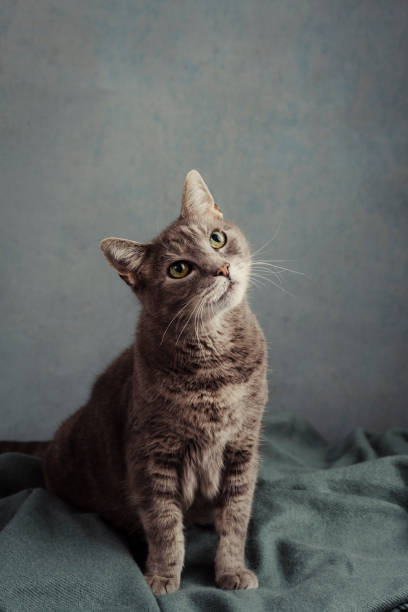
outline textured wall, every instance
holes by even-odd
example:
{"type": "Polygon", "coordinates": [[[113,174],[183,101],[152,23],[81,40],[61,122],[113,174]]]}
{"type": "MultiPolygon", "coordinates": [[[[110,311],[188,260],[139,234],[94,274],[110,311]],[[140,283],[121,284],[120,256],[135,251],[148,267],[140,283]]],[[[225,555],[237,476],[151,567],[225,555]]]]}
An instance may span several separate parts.
{"type": "Polygon", "coordinates": [[[95,375],[132,339],[138,308],[128,288],[108,266],[98,248],[99,239],[112,234],[140,240],[149,239],[177,215],[184,176],[191,167],[201,171],[226,215],[241,224],[255,250],[276,234],[262,253],[262,259],[294,259],[289,264],[307,276],[285,274],[286,293],[269,283],[252,291],[251,300],[269,340],[271,407],[288,408],[306,416],[325,434],[336,438],[358,424],[378,431],[389,425],[408,425],[407,319],[408,155],[407,2],[403,0],[253,0],[160,1],[154,0],[3,0],[0,19],[1,189],[2,347],[0,437],[38,438],[50,436],[58,423],[85,400],[95,375]]]}

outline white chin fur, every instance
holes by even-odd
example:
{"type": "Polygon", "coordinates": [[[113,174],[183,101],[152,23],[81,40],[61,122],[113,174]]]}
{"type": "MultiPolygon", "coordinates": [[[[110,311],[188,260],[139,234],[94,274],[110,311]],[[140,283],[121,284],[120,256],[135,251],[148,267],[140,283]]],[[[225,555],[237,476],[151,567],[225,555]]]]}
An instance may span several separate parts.
{"type": "Polygon", "coordinates": [[[214,279],[215,283],[214,290],[209,297],[206,309],[208,318],[210,319],[217,315],[222,311],[232,309],[240,303],[244,297],[248,283],[248,271],[246,267],[241,264],[230,269],[231,274],[232,286],[230,279],[221,276],[214,279]]]}
{"type": "Polygon", "coordinates": [[[233,308],[241,302],[244,296],[246,287],[244,282],[235,281],[231,286],[229,282],[227,286],[223,282],[223,285],[211,301],[208,307],[209,313],[215,315],[224,310],[233,308]]]}

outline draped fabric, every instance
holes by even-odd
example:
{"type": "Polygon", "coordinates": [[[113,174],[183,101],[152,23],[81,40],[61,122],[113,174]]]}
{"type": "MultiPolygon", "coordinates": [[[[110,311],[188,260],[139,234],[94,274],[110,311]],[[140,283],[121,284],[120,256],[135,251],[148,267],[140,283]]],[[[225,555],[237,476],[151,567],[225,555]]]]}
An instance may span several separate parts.
{"type": "Polygon", "coordinates": [[[136,541],[132,543],[133,557],[125,538],[94,514],[80,512],[44,490],[40,459],[17,453],[0,454],[0,608],[1,612],[88,611],[152,611],[172,612],[221,610],[247,612],[278,610],[282,612],[396,612],[408,609],[408,431],[397,427],[378,436],[356,429],[340,444],[331,448],[306,421],[287,412],[270,415],[264,428],[261,446],[262,459],[247,542],[247,565],[259,575],[259,590],[228,592],[216,588],[214,582],[215,532],[209,527],[186,527],[186,558],[180,592],[155,598],[145,583],[142,573],[145,544],[136,541]]]}

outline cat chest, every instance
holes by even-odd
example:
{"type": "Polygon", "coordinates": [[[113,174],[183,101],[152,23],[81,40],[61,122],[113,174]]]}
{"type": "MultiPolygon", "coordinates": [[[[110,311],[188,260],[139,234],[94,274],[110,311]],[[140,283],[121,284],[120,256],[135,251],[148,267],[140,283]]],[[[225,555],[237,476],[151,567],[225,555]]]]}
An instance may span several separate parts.
{"type": "Polygon", "coordinates": [[[198,494],[209,500],[214,499],[219,493],[223,463],[224,444],[220,441],[217,445],[212,446],[208,448],[201,448],[189,449],[185,456],[182,468],[181,481],[180,486],[184,508],[189,508],[198,494]]]}
{"type": "Polygon", "coordinates": [[[185,422],[190,422],[193,428],[198,432],[201,430],[205,434],[219,438],[231,435],[239,427],[243,417],[243,409],[247,392],[247,385],[243,384],[227,384],[216,390],[198,387],[196,390],[185,393],[182,408],[183,415],[182,420],[185,422]]]}
{"type": "Polygon", "coordinates": [[[232,438],[241,427],[243,416],[242,403],[245,396],[245,386],[240,384],[230,384],[214,391],[198,389],[193,393],[186,394],[183,417],[180,421],[184,439],[192,442],[187,444],[182,467],[180,485],[184,507],[189,508],[197,494],[211,501],[217,496],[220,490],[223,467],[224,450],[228,440],[232,438]]]}

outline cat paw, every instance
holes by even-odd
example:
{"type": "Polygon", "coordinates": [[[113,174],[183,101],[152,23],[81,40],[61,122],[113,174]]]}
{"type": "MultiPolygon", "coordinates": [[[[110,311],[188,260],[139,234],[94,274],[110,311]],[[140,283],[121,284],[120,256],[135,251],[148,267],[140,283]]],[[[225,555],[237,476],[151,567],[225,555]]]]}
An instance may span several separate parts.
{"type": "Polygon", "coordinates": [[[180,582],[179,578],[173,576],[169,577],[156,575],[145,575],[145,578],[150,587],[154,595],[159,595],[176,592],[179,588],[180,582]]]}
{"type": "Polygon", "coordinates": [[[247,589],[253,589],[258,588],[258,578],[252,571],[245,568],[239,568],[239,569],[226,573],[219,574],[216,578],[216,582],[219,587],[226,590],[247,589]]]}

